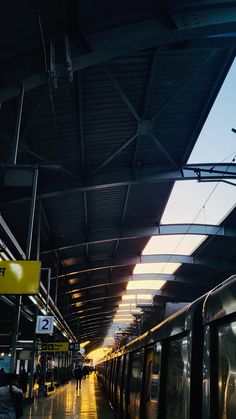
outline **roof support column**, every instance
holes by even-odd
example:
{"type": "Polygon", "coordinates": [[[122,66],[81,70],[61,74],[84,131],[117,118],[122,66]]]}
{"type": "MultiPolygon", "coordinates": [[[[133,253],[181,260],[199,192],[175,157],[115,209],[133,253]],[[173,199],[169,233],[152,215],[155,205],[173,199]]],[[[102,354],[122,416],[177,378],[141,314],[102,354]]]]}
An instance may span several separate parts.
{"type": "MultiPolygon", "coordinates": [[[[37,196],[38,174],[39,170],[35,169],[34,175],[31,204],[29,222],[27,241],[26,258],[28,260],[30,259],[32,243],[33,231],[35,212],[36,200],[37,196]]],[[[16,316],[14,324],[14,329],[12,341],[12,349],[11,356],[10,371],[14,372],[16,365],[16,351],[19,332],[20,319],[21,313],[22,299],[22,295],[17,297],[16,308],[16,316]]]]}

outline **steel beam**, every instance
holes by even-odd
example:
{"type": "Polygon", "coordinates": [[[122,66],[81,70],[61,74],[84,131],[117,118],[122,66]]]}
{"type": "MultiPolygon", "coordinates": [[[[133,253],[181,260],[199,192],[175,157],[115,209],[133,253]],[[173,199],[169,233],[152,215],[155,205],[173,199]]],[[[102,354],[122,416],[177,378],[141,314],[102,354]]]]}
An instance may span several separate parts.
{"type": "Polygon", "coordinates": [[[178,165],[175,161],[171,156],[169,153],[162,145],[153,133],[150,133],[149,136],[153,141],[156,146],[161,153],[172,166],[177,168],[178,166],[178,165]]]}
{"type": "MultiPolygon", "coordinates": [[[[121,295],[114,295],[112,296],[106,296],[100,297],[84,300],[78,300],[77,302],[81,302],[83,304],[90,303],[88,302],[100,301],[110,299],[119,300],[121,299],[121,295]]],[[[71,304],[71,306],[76,306],[76,301],[75,303],[71,304]]]]}
{"type": "Polygon", "coordinates": [[[116,306],[113,310],[107,311],[98,311],[98,312],[96,311],[95,313],[82,316],[78,316],[79,321],[80,320],[82,319],[86,319],[88,318],[93,319],[95,316],[95,318],[100,316],[109,315],[113,316],[116,312],[117,311],[117,307],[116,306]]]}
{"type": "Polygon", "coordinates": [[[85,163],[85,155],[84,134],[84,130],[83,109],[83,104],[82,83],[82,74],[81,72],[77,74],[77,100],[78,118],[79,124],[78,129],[79,129],[80,149],[81,156],[80,161],[82,174],[84,173],[85,163]]]}
{"type": "MultiPolygon", "coordinates": [[[[84,211],[85,227],[85,234],[87,237],[88,231],[88,216],[87,199],[87,194],[85,190],[83,193],[83,199],[84,211]]],[[[86,245],[86,260],[88,260],[89,252],[88,245],[86,245]]]]}
{"type": "MultiPolygon", "coordinates": [[[[174,298],[178,298],[182,299],[186,297],[182,291],[180,297],[176,296],[173,292],[161,291],[156,291],[152,292],[152,290],[130,290],[130,294],[138,295],[142,295],[146,293],[150,294],[164,297],[169,298],[169,297],[174,298]]],[[[71,306],[76,306],[76,303],[79,302],[83,304],[90,302],[101,300],[112,299],[121,299],[123,294],[125,294],[125,293],[124,289],[118,293],[114,295],[105,296],[83,300],[79,299],[74,302],[71,306]]]]}
{"type": "MultiPolygon", "coordinates": [[[[115,169],[108,170],[104,173],[98,174],[94,177],[89,177],[85,180],[81,177],[76,178],[78,182],[77,187],[41,193],[40,198],[45,199],[59,197],[65,197],[72,194],[95,190],[105,189],[115,187],[152,183],[171,183],[177,181],[189,180],[206,181],[214,181],[218,182],[222,180],[231,179],[236,179],[236,163],[197,163],[195,164],[187,164],[178,169],[170,170],[165,166],[149,165],[148,167],[136,168],[129,168],[125,167],[118,171],[115,169]]],[[[9,205],[31,201],[30,195],[25,197],[8,201],[2,201],[1,206],[9,205]]],[[[46,166],[44,165],[39,167],[46,170],[52,169],[61,170],[63,169],[59,166],[46,166]]],[[[34,166],[26,166],[28,165],[22,167],[32,170],[34,166]]],[[[13,165],[8,167],[13,169],[13,165]]]]}
{"type": "Polygon", "coordinates": [[[1,214],[0,215],[0,225],[1,237],[12,243],[14,248],[20,256],[20,260],[22,258],[23,260],[26,259],[26,256],[24,252],[17,241],[15,237],[7,225],[1,214]]]}
{"type": "MultiPolygon", "coordinates": [[[[127,208],[128,201],[130,193],[131,186],[129,185],[128,185],[126,190],[126,194],[123,208],[121,222],[121,227],[123,228],[125,221],[126,212],[127,208]]],[[[116,254],[118,249],[119,244],[119,240],[117,240],[113,254],[113,256],[114,258],[116,254]]],[[[112,270],[112,267],[111,268],[112,270]]]]}
{"type": "Polygon", "coordinates": [[[102,163],[91,173],[91,176],[93,176],[99,171],[103,168],[112,160],[119,154],[128,146],[136,139],[137,135],[137,133],[135,133],[132,137],[128,138],[130,139],[128,140],[114,152],[102,163]]]}
{"type": "Polygon", "coordinates": [[[134,256],[119,258],[111,258],[103,260],[93,261],[85,263],[87,264],[76,265],[64,268],[65,272],[58,277],[63,278],[67,275],[76,275],[87,272],[92,272],[101,270],[126,266],[130,266],[138,264],[155,263],[170,263],[191,264],[207,266],[213,268],[218,269],[223,267],[225,269],[235,269],[236,263],[226,259],[222,258],[210,258],[195,256],[186,255],[170,254],[156,254],[151,255],[146,255],[134,256]]]}
{"type": "Polygon", "coordinates": [[[109,316],[104,316],[104,318],[102,319],[89,319],[82,321],[79,322],[80,326],[83,327],[87,327],[85,328],[99,324],[101,326],[102,326],[107,323],[110,323],[114,316],[114,314],[109,316]]]}
{"type": "Polygon", "coordinates": [[[117,285],[122,284],[120,285],[126,284],[130,281],[134,280],[137,281],[152,281],[163,280],[167,282],[174,282],[180,284],[185,284],[193,286],[203,287],[207,285],[210,287],[215,285],[215,281],[210,280],[206,282],[207,281],[200,279],[199,281],[197,278],[187,277],[179,275],[169,274],[160,274],[139,274],[123,276],[117,281],[101,283],[96,283],[92,285],[86,287],[82,287],[70,290],[62,295],[69,294],[73,294],[78,292],[82,292],[88,290],[105,287],[113,287],[117,285]]]}
{"type": "MultiPolygon", "coordinates": [[[[68,316],[68,317],[77,315],[79,319],[81,312],[84,313],[93,309],[94,310],[98,310],[99,313],[103,311],[99,311],[102,309],[104,310],[105,308],[106,310],[110,308],[111,310],[109,311],[117,310],[118,306],[119,306],[118,303],[114,304],[111,303],[111,305],[101,306],[91,308],[82,310],[77,310],[69,313],[68,316]]],[[[92,314],[95,315],[97,311],[96,312],[92,314]]],[[[85,316],[87,316],[86,314],[85,316]]]]}
{"type": "Polygon", "coordinates": [[[108,78],[112,83],[115,89],[118,93],[134,118],[137,122],[141,122],[141,118],[136,111],[130,101],[121,88],[119,84],[108,69],[108,68],[105,67],[104,70],[105,73],[108,78]]]}
{"type": "MultiPolygon", "coordinates": [[[[74,51],[74,56],[71,57],[71,71],[74,72],[89,67],[97,65],[116,58],[129,55],[141,50],[153,48],[163,45],[174,44],[188,41],[201,39],[212,36],[236,33],[236,23],[232,13],[232,21],[215,23],[215,22],[200,26],[194,26],[182,29],[173,29],[165,31],[159,29],[159,20],[154,19],[147,21],[128,25],[98,33],[86,38],[93,51],[82,55],[76,46],[79,38],[74,37],[73,42],[69,39],[70,49],[74,51]]],[[[48,83],[46,71],[45,74],[37,73],[27,77],[23,78],[26,91],[30,90],[35,87],[48,83]]],[[[16,84],[0,89],[0,101],[1,103],[19,94],[20,87],[16,84]]],[[[57,77],[65,77],[68,72],[62,61],[60,64],[56,65],[55,70],[57,77]]],[[[30,61],[26,67],[30,68],[30,61]]],[[[38,54],[37,50],[34,54],[38,54]]]]}
{"type": "Polygon", "coordinates": [[[155,78],[156,75],[157,65],[158,60],[160,51],[160,46],[159,48],[155,48],[152,53],[151,61],[149,69],[148,79],[146,84],[146,88],[144,100],[143,104],[142,115],[143,119],[146,119],[147,117],[149,101],[151,96],[153,82],[155,78]]]}
{"type": "Polygon", "coordinates": [[[111,320],[106,321],[105,323],[99,324],[96,322],[96,323],[92,325],[93,324],[86,326],[81,326],[81,327],[83,331],[86,327],[85,334],[88,331],[95,330],[99,330],[104,327],[108,327],[108,324],[112,323],[111,322],[111,320]]]}
{"type": "Polygon", "coordinates": [[[71,52],[70,41],[68,37],[69,36],[65,36],[64,38],[65,46],[66,64],[66,71],[68,76],[69,82],[73,82],[73,76],[72,63],[71,52]]]}
{"type": "MultiPolygon", "coordinates": [[[[120,230],[118,229],[104,229],[98,232],[92,232],[88,234],[88,240],[74,243],[59,247],[59,250],[66,250],[78,247],[94,244],[98,244],[111,242],[119,240],[131,240],[139,238],[166,235],[200,235],[211,236],[234,237],[236,236],[236,228],[232,227],[214,225],[196,224],[165,224],[167,225],[162,225],[150,227],[143,227],[130,229],[124,228],[120,230]]],[[[47,254],[53,252],[54,248],[43,252],[41,254],[47,254]]]]}

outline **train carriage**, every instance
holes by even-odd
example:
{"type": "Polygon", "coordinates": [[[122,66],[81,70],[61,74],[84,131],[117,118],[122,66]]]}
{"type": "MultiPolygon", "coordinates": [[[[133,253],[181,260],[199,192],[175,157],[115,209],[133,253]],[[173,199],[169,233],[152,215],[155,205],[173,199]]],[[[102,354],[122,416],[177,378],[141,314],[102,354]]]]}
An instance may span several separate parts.
{"type": "Polygon", "coordinates": [[[190,419],[194,418],[203,419],[236,419],[236,413],[236,274],[211,291],[165,320],[141,336],[132,341],[119,350],[111,354],[101,361],[97,367],[98,376],[100,381],[105,389],[117,418],[128,419],[190,419]]]}

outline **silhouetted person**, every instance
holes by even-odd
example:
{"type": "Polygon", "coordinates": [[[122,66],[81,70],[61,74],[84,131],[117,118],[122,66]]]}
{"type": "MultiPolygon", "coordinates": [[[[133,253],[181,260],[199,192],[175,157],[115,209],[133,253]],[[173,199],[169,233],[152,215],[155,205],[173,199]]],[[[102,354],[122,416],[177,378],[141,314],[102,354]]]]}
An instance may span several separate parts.
{"type": "Polygon", "coordinates": [[[83,374],[83,370],[81,366],[79,366],[79,367],[75,369],[74,374],[76,381],[76,389],[78,389],[78,382],[79,384],[79,388],[81,388],[81,382],[83,374]]]}
{"type": "Polygon", "coordinates": [[[21,390],[16,386],[17,378],[15,374],[7,374],[5,377],[6,380],[4,385],[0,389],[0,418],[9,419],[14,419],[21,416],[23,413],[23,394],[21,390]],[[16,415],[17,412],[17,416],[16,415]]]}
{"type": "Polygon", "coordinates": [[[25,369],[22,369],[19,376],[19,386],[22,390],[24,397],[27,391],[27,383],[28,375],[25,369]]]}

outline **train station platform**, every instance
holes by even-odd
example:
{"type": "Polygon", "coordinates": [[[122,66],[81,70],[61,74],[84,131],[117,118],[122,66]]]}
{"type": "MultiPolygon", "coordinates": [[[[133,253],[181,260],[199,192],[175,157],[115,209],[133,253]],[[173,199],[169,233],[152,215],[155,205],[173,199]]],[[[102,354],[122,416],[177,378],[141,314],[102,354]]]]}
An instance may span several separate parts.
{"type": "Polygon", "coordinates": [[[102,392],[97,380],[95,373],[91,373],[87,378],[82,380],[81,389],[76,390],[76,382],[73,380],[68,384],[58,388],[46,398],[39,398],[35,399],[34,404],[25,407],[23,419],[30,418],[40,418],[49,419],[58,418],[62,419],[65,418],[70,419],[74,418],[89,419],[115,419],[111,409],[102,392]]]}

